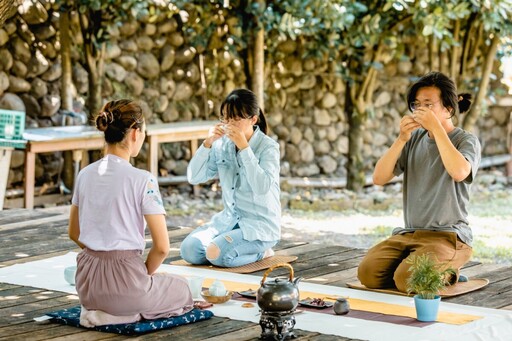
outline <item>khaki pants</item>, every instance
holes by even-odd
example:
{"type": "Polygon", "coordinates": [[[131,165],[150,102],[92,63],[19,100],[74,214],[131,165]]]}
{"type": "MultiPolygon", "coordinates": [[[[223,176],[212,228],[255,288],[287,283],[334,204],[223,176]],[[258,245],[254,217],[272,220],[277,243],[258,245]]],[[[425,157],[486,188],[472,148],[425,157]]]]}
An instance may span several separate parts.
{"type": "Polygon", "coordinates": [[[406,282],[409,275],[408,269],[411,266],[405,262],[409,256],[430,253],[434,255],[441,264],[446,264],[446,267],[451,267],[457,271],[457,277],[454,281],[458,278],[460,269],[470,258],[472,254],[472,248],[458,239],[456,233],[452,232],[441,232],[425,230],[426,231],[418,231],[392,236],[371,248],[363,259],[358,268],[358,277],[361,283],[369,288],[390,288],[395,287],[402,292],[407,292],[406,282]]]}

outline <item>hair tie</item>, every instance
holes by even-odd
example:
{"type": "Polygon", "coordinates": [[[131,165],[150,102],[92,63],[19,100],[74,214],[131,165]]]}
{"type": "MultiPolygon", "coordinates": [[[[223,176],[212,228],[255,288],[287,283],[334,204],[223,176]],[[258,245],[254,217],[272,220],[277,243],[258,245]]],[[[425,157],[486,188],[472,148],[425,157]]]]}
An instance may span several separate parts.
{"type": "Polygon", "coordinates": [[[107,124],[109,124],[113,123],[114,119],[113,115],[112,113],[107,111],[103,111],[103,112],[99,115],[107,121],[107,124]]]}

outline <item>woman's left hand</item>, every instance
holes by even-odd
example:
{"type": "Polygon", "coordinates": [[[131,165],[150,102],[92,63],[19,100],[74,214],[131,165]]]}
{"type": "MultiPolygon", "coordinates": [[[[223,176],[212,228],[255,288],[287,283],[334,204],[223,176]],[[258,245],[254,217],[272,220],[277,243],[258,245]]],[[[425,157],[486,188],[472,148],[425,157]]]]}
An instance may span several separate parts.
{"type": "Polygon", "coordinates": [[[244,133],[240,128],[235,125],[231,124],[227,124],[224,126],[225,134],[229,139],[233,141],[239,150],[242,150],[248,147],[249,145],[244,133]]]}

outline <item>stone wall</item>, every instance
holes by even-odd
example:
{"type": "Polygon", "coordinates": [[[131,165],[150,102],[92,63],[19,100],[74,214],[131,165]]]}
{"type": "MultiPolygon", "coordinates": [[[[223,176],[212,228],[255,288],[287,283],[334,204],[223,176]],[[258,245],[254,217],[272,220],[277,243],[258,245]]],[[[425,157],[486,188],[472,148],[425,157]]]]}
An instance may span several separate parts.
{"type": "MultiPolygon", "coordinates": [[[[110,29],[111,40],[107,46],[103,95],[105,100],[127,97],[140,100],[148,123],[185,121],[216,118],[220,102],[235,87],[245,87],[244,62],[226,51],[203,51],[207,88],[202,87],[199,51],[187,45],[175,19],[163,17],[153,22],[133,21],[110,29]]],[[[348,125],[344,109],[344,83],[331,62],[319,59],[301,58],[298,45],[290,40],[279,45],[281,60],[266,63],[266,112],[272,136],[280,142],[282,159],[281,172],[283,176],[314,176],[342,177],[346,175],[345,167],[348,149],[348,125]]],[[[59,56],[58,20],[50,1],[35,1],[19,15],[8,20],[0,30],[0,108],[27,111],[26,127],[39,127],[82,123],[80,117],[69,117],[61,110],[59,90],[62,72],[59,56]]],[[[426,54],[417,49],[411,51],[410,61],[386,64],[379,77],[374,98],[374,111],[364,131],[364,159],[366,171],[371,172],[376,161],[397,136],[399,119],[408,111],[404,99],[412,75],[420,75],[426,72],[426,54]]],[[[511,106],[494,106],[479,121],[478,133],[484,145],[484,155],[506,153],[506,128],[511,106]]],[[[184,175],[191,156],[185,143],[162,144],[159,156],[159,167],[171,174],[184,175]]],[[[72,46],[74,112],[86,112],[84,105],[88,90],[87,72],[80,63],[79,45],[72,46]]],[[[62,152],[37,157],[36,184],[50,181],[57,176],[62,162],[62,152]]],[[[9,176],[9,186],[15,186],[21,183],[23,175],[23,151],[14,151],[9,176]]],[[[76,16],[71,25],[72,41],[78,44],[82,41],[76,16]]],[[[145,167],[145,149],[135,162],[138,166],[145,167]]]]}

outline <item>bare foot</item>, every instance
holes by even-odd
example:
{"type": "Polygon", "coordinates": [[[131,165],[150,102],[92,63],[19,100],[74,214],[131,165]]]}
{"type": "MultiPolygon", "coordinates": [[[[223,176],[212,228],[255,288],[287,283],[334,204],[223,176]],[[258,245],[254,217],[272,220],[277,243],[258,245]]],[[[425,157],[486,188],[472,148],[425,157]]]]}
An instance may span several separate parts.
{"type": "Polygon", "coordinates": [[[205,309],[213,306],[213,304],[205,301],[194,301],[194,308],[201,309],[205,309]]]}
{"type": "Polygon", "coordinates": [[[274,256],[275,253],[272,248],[268,249],[267,249],[264,254],[263,257],[263,259],[273,256],[274,256]]]}

